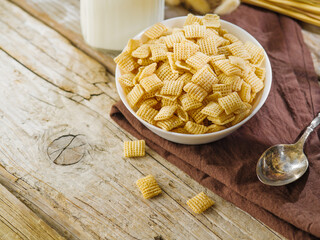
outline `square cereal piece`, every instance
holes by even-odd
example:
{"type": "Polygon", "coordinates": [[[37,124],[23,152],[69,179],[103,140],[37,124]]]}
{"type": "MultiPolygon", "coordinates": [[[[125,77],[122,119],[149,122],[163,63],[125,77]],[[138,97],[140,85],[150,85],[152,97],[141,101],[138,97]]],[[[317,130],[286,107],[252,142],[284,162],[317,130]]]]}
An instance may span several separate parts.
{"type": "Polygon", "coordinates": [[[174,54],[171,52],[167,52],[167,56],[168,62],[172,72],[174,73],[178,72],[179,74],[179,68],[176,66],[174,58],[174,54]]]}
{"type": "Polygon", "coordinates": [[[228,123],[233,121],[235,119],[235,115],[233,114],[229,114],[229,115],[224,112],[222,113],[217,117],[213,117],[209,116],[206,118],[211,121],[213,123],[219,125],[224,125],[228,123]]]}
{"type": "Polygon", "coordinates": [[[264,59],[264,53],[263,49],[257,46],[251,42],[246,42],[244,45],[244,47],[250,54],[251,55],[250,62],[259,66],[261,66],[260,65],[264,59]]]}
{"type": "Polygon", "coordinates": [[[158,113],[154,118],[154,120],[158,121],[161,120],[165,120],[171,118],[175,112],[177,110],[178,106],[174,106],[175,105],[171,106],[166,106],[162,107],[158,113]]]}
{"type": "Polygon", "coordinates": [[[212,55],[216,55],[218,52],[217,46],[217,42],[214,39],[216,38],[215,37],[210,37],[212,36],[208,37],[202,38],[197,41],[197,43],[199,46],[200,51],[205,54],[209,56],[212,55]]]}
{"type": "Polygon", "coordinates": [[[131,53],[139,47],[140,47],[141,43],[141,41],[140,40],[130,39],[127,44],[126,48],[124,49],[129,53],[131,53]]]}
{"type": "Polygon", "coordinates": [[[152,44],[150,47],[151,52],[152,56],[150,59],[156,62],[160,61],[168,59],[167,58],[167,54],[168,50],[166,45],[164,44],[152,44]]]}
{"type": "Polygon", "coordinates": [[[234,92],[224,97],[219,98],[218,101],[219,105],[225,110],[226,114],[230,114],[242,107],[243,103],[240,97],[237,92],[234,92]]]}
{"type": "Polygon", "coordinates": [[[143,71],[145,67],[144,66],[140,66],[138,69],[138,71],[136,75],[135,76],[132,81],[134,85],[138,84],[140,79],[140,77],[142,73],[142,71],[143,71]]]}
{"type": "Polygon", "coordinates": [[[163,86],[160,92],[160,94],[167,95],[171,95],[178,96],[182,93],[183,85],[184,87],[184,82],[181,80],[167,80],[163,82],[163,86]]]}
{"type": "Polygon", "coordinates": [[[167,27],[161,23],[158,23],[154,25],[145,32],[144,35],[151,39],[155,39],[159,37],[165,32],[167,31],[167,27]]]}
{"type": "Polygon", "coordinates": [[[180,126],[184,123],[180,118],[174,115],[170,118],[165,120],[158,121],[156,124],[156,125],[164,130],[169,131],[180,126]]]}
{"type": "Polygon", "coordinates": [[[162,192],[161,188],[160,188],[155,179],[152,175],[149,175],[136,181],[136,183],[142,194],[145,199],[148,199],[158,195],[162,192]]]}
{"type": "Polygon", "coordinates": [[[223,37],[228,40],[232,43],[239,41],[240,41],[237,37],[232,34],[226,33],[228,34],[224,34],[223,37]]]}
{"type": "Polygon", "coordinates": [[[182,60],[186,60],[194,54],[199,51],[199,46],[189,41],[184,41],[180,43],[174,43],[173,48],[174,57],[175,61],[182,60]]]}
{"type": "Polygon", "coordinates": [[[194,212],[199,214],[203,212],[213,205],[214,205],[214,201],[208,197],[205,193],[202,192],[187,201],[187,204],[194,212]]]}
{"type": "Polygon", "coordinates": [[[157,76],[163,81],[168,80],[175,80],[179,77],[179,73],[178,72],[174,72],[172,71],[169,63],[167,62],[166,62],[162,64],[156,71],[157,76]]]}
{"type": "Polygon", "coordinates": [[[189,133],[194,134],[202,134],[206,133],[208,129],[207,128],[207,127],[201,124],[193,123],[195,122],[188,121],[185,125],[184,127],[189,133]]]}
{"type": "Polygon", "coordinates": [[[158,111],[153,108],[149,105],[145,104],[142,104],[139,108],[137,112],[136,111],[137,116],[151,124],[155,124],[155,120],[154,119],[155,117],[158,113],[158,111]]]}
{"type": "Polygon", "coordinates": [[[242,113],[247,110],[251,110],[252,106],[250,103],[248,103],[244,102],[241,107],[242,108],[237,109],[239,110],[234,111],[234,114],[237,115],[241,113],[242,113]]]}
{"type": "Polygon", "coordinates": [[[187,15],[187,18],[184,24],[184,26],[189,25],[193,25],[191,24],[197,23],[201,25],[202,23],[202,22],[201,18],[198,17],[190,13],[187,15]]]}
{"type": "Polygon", "coordinates": [[[200,69],[209,62],[211,58],[205,54],[201,52],[197,52],[192,56],[187,59],[186,62],[189,65],[193,68],[198,69],[200,69]]]}
{"type": "Polygon", "coordinates": [[[128,94],[127,96],[127,100],[130,106],[133,107],[137,104],[140,99],[144,96],[145,92],[143,88],[140,84],[136,84],[133,88],[128,94]]]}
{"type": "Polygon", "coordinates": [[[189,71],[191,70],[191,66],[190,66],[184,61],[179,60],[175,62],[175,65],[179,71],[189,71]]]}
{"type": "Polygon", "coordinates": [[[229,76],[230,75],[240,75],[241,73],[241,69],[237,67],[238,66],[232,64],[229,59],[225,59],[227,60],[220,60],[215,62],[215,65],[224,73],[229,76]]]}
{"type": "Polygon", "coordinates": [[[213,67],[215,61],[222,60],[226,59],[226,56],[222,54],[220,55],[216,55],[209,57],[211,58],[209,62],[213,67]]]}
{"type": "Polygon", "coordinates": [[[224,73],[222,73],[217,76],[217,77],[219,80],[219,84],[232,84],[234,80],[235,77],[241,78],[239,76],[235,75],[231,75],[229,76],[224,73]]]}
{"type": "Polygon", "coordinates": [[[143,99],[143,98],[135,105],[140,108],[140,106],[145,105],[150,106],[148,107],[153,107],[158,104],[158,101],[153,97],[154,98],[143,99]]]}
{"type": "Polygon", "coordinates": [[[202,103],[198,101],[197,100],[192,98],[187,94],[183,94],[180,98],[181,104],[182,104],[182,108],[186,111],[187,111],[198,108],[202,106],[202,103]]]}
{"type": "Polygon", "coordinates": [[[263,82],[265,79],[266,69],[264,68],[259,67],[255,67],[255,73],[258,78],[260,78],[263,82]]]}
{"type": "Polygon", "coordinates": [[[178,78],[177,81],[181,81],[180,80],[184,82],[184,84],[186,84],[191,81],[193,75],[190,73],[187,72],[185,73],[178,78]]]}
{"type": "Polygon", "coordinates": [[[212,85],[218,83],[219,81],[219,80],[216,76],[216,75],[210,67],[209,65],[205,65],[205,66],[196,72],[193,76],[191,81],[196,84],[197,84],[206,91],[209,92],[212,90],[212,85]]]}
{"type": "Polygon", "coordinates": [[[147,92],[153,92],[157,90],[163,86],[163,82],[158,78],[156,74],[153,74],[140,80],[141,87],[142,86],[145,90],[147,92]]]}
{"type": "Polygon", "coordinates": [[[180,127],[178,128],[172,129],[172,132],[184,134],[189,134],[184,128],[180,127]]]}
{"type": "Polygon", "coordinates": [[[212,93],[212,94],[207,96],[205,99],[206,100],[209,102],[212,101],[216,102],[218,99],[222,97],[222,94],[219,92],[214,92],[216,93],[212,93]]]}
{"type": "Polygon", "coordinates": [[[214,102],[209,102],[201,111],[201,113],[212,117],[218,117],[224,110],[218,103],[214,102]]]}
{"type": "Polygon", "coordinates": [[[145,156],[145,141],[143,140],[138,140],[136,141],[125,141],[124,144],[124,156],[127,157],[138,157],[145,156]]]}
{"type": "Polygon", "coordinates": [[[195,99],[200,102],[202,102],[207,95],[208,95],[207,91],[202,88],[198,85],[191,82],[188,82],[183,88],[184,91],[187,92],[190,97],[195,99]]]}
{"type": "Polygon", "coordinates": [[[142,66],[146,66],[152,64],[154,61],[149,58],[139,58],[137,61],[138,64],[142,66]]]}
{"type": "Polygon", "coordinates": [[[143,45],[134,50],[131,54],[133,57],[138,58],[145,58],[149,57],[151,52],[150,49],[150,45],[148,44],[143,44],[143,45]]]}
{"type": "Polygon", "coordinates": [[[217,48],[221,47],[226,46],[231,43],[230,42],[230,41],[218,35],[212,35],[213,40],[217,48]]]}
{"type": "Polygon", "coordinates": [[[232,90],[235,91],[240,91],[243,83],[244,82],[240,77],[236,77],[238,78],[235,78],[232,84],[232,90]]]}
{"type": "Polygon", "coordinates": [[[115,56],[114,60],[118,65],[120,69],[127,73],[131,72],[132,71],[138,67],[139,67],[138,63],[136,61],[128,52],[124,51],[116,57],[115,56]]]}
{"type": "Polygon", "coordinates": [[[228,83],[230,84],[213,84],[212,87],[213,92],[220,92],[222,96],[223,97],[229,95],[231,92],[232,94],[232,83],[228,83]]]}
{"type": "Polygon", "coordinates": [[[221,26],[220,23],[220,17],[216,14],[206,14],[202,19],[202,21],[203,25],[209,28],[219,28],[221,26]]]}
{"type": "Polygon", "coordinates": [[[228,56],[232,54],[231,53],[228,48],[228,45],[224,46],[218,47],[218,53],[216,54],[228,56]]]}
{"type": "Polygon", "coordinates": [[[191,110],[188,112],[190,116],[195,122],[199,124],[203,122],[203,120],[208,116],[206,115],[201,112],[204,107],[203,105],[202,107],[195,109],[191,110]]]}
{"type": "Polygon", "coordinates": [[[208,129],[208,133],[210,133],[220,131],[226,129],[226,128],[227,127],[214,124],[212,124],[207,127],[208,129]]]}
{"type": "Polygon", "coordinates": [[[245,59],[250,59],[251,57],[250,53],[245,48],[243,43],[239,41],[237,41],[227,46],[229,51],[235,56],[238,57],[245,59]]]}
{"type": "Polygon", "coordinates": [[[167,106],[177,106],[179,105],[177,100],[171,100],[166,98],[162,98],[161,101],[161,105],[162,107],[167,106]]]}
{"type": "Polygon", "coordinates": [[[248,65],[248,61],[245,60],[239,57],[231,56],[228,57],[228,58],[230,61],[230,63],[244,70],[247,70],[249,66],[248,65]]]}
{"type": "Polygon", "coordinates": [[[140,74],[139,79],[141,79],[151,75],[154,73],[157,67],[157,63],[153,63],[151,64],[144,67],[146,68],[143,68],[140,74]]]}
{"type": "Polygon", "coordinates": [[[254,93],[258,93],[260,91],[264,88],[264,84],[263,81],[259,78],[258,78],[254,72],[251,72],[249,73],[243,77],[243,80],[250,85],[252,90],[254,93]]]}
{"type": "Polygon", "coordinates": [[[126,73],[128,74],[124,74],[119,77],[118,80],[121,85],[121,86],[126,87],[132,87],[134,86],[133,81],[133,80],[135,76],[135,75],[131,73],[126,73]]]}
{"type": "Polygon", "coordinates": [[[193,25],[188,25],[183,27],[184,29],[185,37],[188,38],[200,38],[204,37],[206,29],[206,27],[198,24],[191,24],[193,25]]]}
{"type": "Polygon", "coordinates": [[[189,120],[189,116],[187,112],[179,105],[178,104],[176,112],[178,117],[184,122],[187,122],[189,120]]]}
{"type": "Polygon", "coordinates": [[[205,33],[204,38],[208,38],[213,37],[213,35],[219,34],[214,30],[213,31],[209,28],[207,28],[205,33]]]}
{"type": "Polygon", "coordinates": [[[245,82],[244,81],[241,87],[241,90],[239,91],[239,95],[242,101],[245,102],[249,102],[251,99],[251,86],[245,82]]]}
{"type": "Polygon", "coordinates": [[[178,96],[172,95],[165,95],[158,93],[156,93],[156,96],[159,101],[162,99],[167,99],[171,101],[173,101],[177,100],[178,96]]]}
{"type": "Polygon", "coordinates": [[[250,109],[248,109],[244,111],[236,115],[235,114],[235,118],[231,123],[232,126],[240,122],[246,118],[250,113],[250,109]]]}
{"type": "Polygon", "coordinates": [[[165,37],[164,40],[168,48],[173,48],[174,43],[179,43],[185,39],[184,33],[182,32],[177,32],[172,34],[171,34],[165,37]]]}

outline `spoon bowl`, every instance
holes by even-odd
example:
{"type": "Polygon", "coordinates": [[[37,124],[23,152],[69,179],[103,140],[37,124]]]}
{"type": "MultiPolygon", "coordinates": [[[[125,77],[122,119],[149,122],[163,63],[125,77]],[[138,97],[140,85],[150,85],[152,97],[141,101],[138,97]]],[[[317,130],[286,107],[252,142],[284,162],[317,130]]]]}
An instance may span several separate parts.
{"type": "Polygon", "coordinates": [[[308,160],[301,148],[295,144],[279,144],[281,145],[276,145],[266,150],[259,160],[257,166],[257,175],[260,181],[268,185],[277,186],[288,184],[296,180],[302,176],[306,171],[308,167],[308,160]]]}
{"type": "Polygon", "coordinates": [[[300,138],[295,144],[281,144],[273,146],[268,149],[263,153],[259,159],[257,164],[256,171],[258,178],[262,183],[273,186],[280,186],[288,184],[300,178],[307,170],[309,165],[307,157],[303,151],[304,144],[310,134],[320,123],[320,113],[318,113],[317,117],[314,119],[312,121],[300,138]]]}

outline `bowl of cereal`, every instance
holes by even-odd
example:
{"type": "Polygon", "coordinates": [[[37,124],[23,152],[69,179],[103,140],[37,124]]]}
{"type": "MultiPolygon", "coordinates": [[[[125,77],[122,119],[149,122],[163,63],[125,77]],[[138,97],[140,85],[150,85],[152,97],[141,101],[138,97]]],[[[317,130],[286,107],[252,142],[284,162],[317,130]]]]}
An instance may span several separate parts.
{"type": "Polygon", "coordinates": [[[231,23],[220,19],[217,15],[211,14],[201,17],[190,14],[188,16],[169,19],[156,24],[129,40],[127,46],[120,55],[114,59],[117,64],[115,77],[117,89],[121,100],[129,111],[145,126],[150,130],[161,137],[173,142],[192,145],[212,142],[225,137],[239,128],[255,115],[264,104],[270,91],[272,80],[272,73],[269,59],[265,51],[256,39],[243,29],[231,23]]]}

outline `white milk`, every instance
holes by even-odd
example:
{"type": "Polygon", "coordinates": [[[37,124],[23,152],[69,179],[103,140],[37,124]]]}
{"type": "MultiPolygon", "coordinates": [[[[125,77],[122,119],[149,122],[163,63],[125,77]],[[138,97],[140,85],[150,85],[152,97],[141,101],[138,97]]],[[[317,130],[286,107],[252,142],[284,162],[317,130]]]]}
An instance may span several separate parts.
{"type": "Polygon", "coordinates": [[[81,0],[80,11],[82,33],[86,42],[93,47],[110,50],[121,50],[125,47],[128,40],[144,29],[164,19],[164,0],[81,0]]]}

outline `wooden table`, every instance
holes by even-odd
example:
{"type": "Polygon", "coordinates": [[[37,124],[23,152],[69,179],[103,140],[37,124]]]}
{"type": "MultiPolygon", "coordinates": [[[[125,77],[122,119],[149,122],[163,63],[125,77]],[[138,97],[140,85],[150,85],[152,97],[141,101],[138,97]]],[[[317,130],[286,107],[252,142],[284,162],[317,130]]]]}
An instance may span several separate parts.
{"type": "Polygon", "coordinates": [[[122,158],[123,141],[135,139],[121,128],[108,117],[112,104],[119,100],[116,90],[113,76],[114,64],[111,57],[91,48],[84,43],[80,33],[79,22],[79,0],[73,0],[10,0],[0,0],[0,177],[0,239],[203,239],[284,239],[283,237],[249,215],[197,183],[148,147],[146,157],[135,159],[122,158]],[[134,182],[146,174],[153,174],[161,186],[166,189],[161,196],[153,200],[144,200],[134,182]],[[194,215],[186,205],[186,200],[203,190],[217,203],[204,214],[194,215]],[[63,165],[75,161],[73,165],[63,165]]]}

